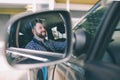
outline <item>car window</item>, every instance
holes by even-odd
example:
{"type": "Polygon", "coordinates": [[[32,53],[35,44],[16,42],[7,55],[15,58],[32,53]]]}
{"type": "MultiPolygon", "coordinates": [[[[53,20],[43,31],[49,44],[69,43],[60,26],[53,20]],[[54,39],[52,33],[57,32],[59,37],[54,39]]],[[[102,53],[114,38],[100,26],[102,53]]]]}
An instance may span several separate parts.
{"type": "Polygon", "coordinates": [[[85,30],[86,31],[92,35],[95,35],[95,33],[97,29],[100,22],[101,21],[106,9],[105,7],[101,6],[98,7],[98,8],[86,16],[74,29],[75,31],[81,29],[85,30]]]}
{"type": "MultiPolygon", "coordinates": [[[[108,52],[112,59],[114,64],[120,65],[120,19],[119,22],[117,24],[116,28],[113,33],[111,40],[108,47],[106,51],[108,52]]],[[[105,59],[105,58],[104,57],[104,59],[105,59]]]]}
{"type": "MultiPolygon", "coordinates": [[[[97,8],[89,13],[90,14],[87,14],[85,18],[81,21],[80,20],[80,24],[79,22],[75,28],[73,28],[73,32],[77,32],[79,30],[83,30],[87,32],[87,34],[88,32],[90,36],[91,34],[91,39],[89,43],[91,43],[95,35],[97,30],[99,30],[99,27],[98,27],[104,15],[106,10],[107,10],[107,7],[106,7],[102,5],[101,6],[97,6],[99,7],[97,8]]],[[[76,57],[76,53],[78,56],[80,54],[81,56],[81,53],[87,53],[89,49],[90,45],[87,45],[87,48],[85,48],[85,52],[78,52],[80,51],[77,52],[73,51],[73,53],[76,57]]]]}

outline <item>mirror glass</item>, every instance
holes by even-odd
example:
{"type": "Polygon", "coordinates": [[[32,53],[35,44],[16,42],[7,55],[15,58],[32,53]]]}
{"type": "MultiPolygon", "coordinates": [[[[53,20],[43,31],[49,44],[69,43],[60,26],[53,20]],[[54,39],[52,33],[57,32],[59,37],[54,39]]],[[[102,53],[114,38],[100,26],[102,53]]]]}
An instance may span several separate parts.
{"type": "Polygon", "coordinates": [[[29,64],[33,63],[48,62],[58,60],[62,58],[64,58],[65,54],[66,47],[67,43],[66,38],[67,38],[66,33],[66,22],[62,14],[58,12],[52,12],[50,13],[39,13],[30,15],[20,18],[13,22],[11,26],[10,26],[8,30],[9,36],[7,48],[7,58],[10,64],[29,64]]]}

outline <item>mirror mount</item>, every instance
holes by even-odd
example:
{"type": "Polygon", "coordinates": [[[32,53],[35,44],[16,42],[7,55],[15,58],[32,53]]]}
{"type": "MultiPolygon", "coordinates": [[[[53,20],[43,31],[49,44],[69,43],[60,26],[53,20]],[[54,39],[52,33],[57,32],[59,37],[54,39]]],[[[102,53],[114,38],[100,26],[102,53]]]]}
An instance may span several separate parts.
{"type": "Polygon", "coordinates": [[[75,56],[79,56],[83,53],[86,53],[87,50],[89,45],[90,45],[91,41],[91,35],[87,32],[81,29],[80,31],[80,29],[74,32],[74,41],[75,39],[74,43],[74,47],[73,45],[74,49],[74,54],[75,56]]]}

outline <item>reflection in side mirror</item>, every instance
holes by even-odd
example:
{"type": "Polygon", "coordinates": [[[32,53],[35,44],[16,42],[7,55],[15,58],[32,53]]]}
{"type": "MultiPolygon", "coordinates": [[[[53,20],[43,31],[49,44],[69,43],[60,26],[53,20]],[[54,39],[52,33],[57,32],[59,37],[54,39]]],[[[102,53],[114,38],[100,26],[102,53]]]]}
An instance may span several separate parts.
{"type": "Polygon", "coordinates": [[[69,13],[66,11],[50,11],[46,12],[41,12],[33,13],[29,13],[23,16],[24,15],[20,15],[10,20],[8,24],[10,25],[8,35],[9,33],[9,38],[7,48],[7,61],[13,66],[21,68],[30,68],[43,66],[57,63],[66,61],[70,57],[71,47],[71,25],[69,13]]]}

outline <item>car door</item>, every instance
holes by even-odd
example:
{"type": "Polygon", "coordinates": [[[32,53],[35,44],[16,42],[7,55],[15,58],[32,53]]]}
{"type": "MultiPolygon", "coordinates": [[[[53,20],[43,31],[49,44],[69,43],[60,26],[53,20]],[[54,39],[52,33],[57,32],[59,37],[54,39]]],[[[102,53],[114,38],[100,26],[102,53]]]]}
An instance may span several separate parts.
{"type": "MultiPolygon", "coordinates": [[[[79,46],[78,49],[74,49],[77,47],[74,47],[73,52],[73,54],[70,60],[69,61],[62,64],[57,65],[58,68],[62,70],[61,71],[63,75],[65,80],[82,80],[86,78],[84,78],[85,72],[85,71],[83,67],[82,68],[83,59],[85,59],[88,49],[87,48],[91,47],[90,46],[89,44],[85,50],[84,48],[84,51],[80,51],[80,50],[79,46]]],[[[107,8],[102,6],[99,1],[97,4],[93,6],[87,14],[86,13],[84,17],[73,29],[73,33],[79,32],[79,30],[83,30],[90,34],[93,38],[92,39],[94,38],[98,28],[98,24],[99,25],[101,20],[105,13],[105,11],[107,8]]],[[[77,44],[77,41],[74,42],[77,44]]],[[[78,38],[78,42],[80,41],[78,38]]],[[[57,71],[57,68],[56,69],[57,71]]]]}
{"type": "MultiPolygon", "coordinates": [[[[51,75],[54,76],[54,79],[58,79],[59,76],[59,80],[82,80],[84,79],[83,75],[84,77],[84,69],[82,69],[82,68],[79,64],[81,61],[81,59],[79,59],[79,55],[80,57],[79,53],[74,52],[74,49],[73,51],[73,55],[70,60],[61,64],[58,64],[53,67],[54,66],[50,66],[50,68],[48,70],[53,72],[55,74],[51,75]]],[[[100,21],[100,20],[104,13],[104,9],[101,8],[100,3],[99,1],[98,3],[97,3],[89,10],[87,14],[84,14],[86,15],[82,17],[84,17],[83,20],[78,23],[73,30],[73,32],[75,32],[80,29],[82,28],[87,29],[88,29],[89,24],[92,24],[92,26],[90,26],[90,30],[87,31],[89,31],[93,30],[97,25],[100,21]],[[95,21],[97,20],[97,22],[95,25],[94,22],[95,21]],[[88,24],[88,26],[85,26],[85,24],[88,24]],[[92,22],[91,19],[94,19],[92,22]],[[97,19],[96,18],[97,16],[97,19]]],[[[52,80],[51,76],[49,79],[50,80],[52,80]]],[[[49,73],[50,75],[53,73],[49,73]]],[[[93,32],[92,34],[94,34],[93,32]]]]}
{"type": "Polygon", "coordinates": [[[119,51],[120,47],[120,35],[119,37],[120,33],[120,27],[119,29],[120,23],[120,2],[118,1],[114,1],[108,4],[110,5],[107,5],[107,10],[106,8],[105,14],[102,19],[100,23],[96,32],[95,36],[92,41],[88,51],[87,53],[87,57],[86,58],[84,67],[85,71],[85,76],[86,80],[119,80],[120,78],[119,73],[120,75],[120,57],[119,59],[120,55],[120,49],[119,51]]]}
{"type": "MultiPolygon", "coordinates": [[[[85,72],[86,71],[82,68],[81,64],[83,59],[84,59],[84,54],[82,53],[86,53],[87,55],[87,49],[85,49],[85,52],[78,51],[81,49],[79,47],[77,51],[76,52],[75,46],[73,50],[73,55],[69,61],[62,64],[57,65],[57,68],[54,70],[60,73],[58,74],[59,76],[61,71],[62,77],[63,78],[65,79],[63,80],[82,80],[86,78],[84,78],[85,72]]],[[[91,35],[93,36],[91,37],[94,37],[98,28],[97,26],[98,26],[101,20],[104,15],[105,11],[107,8],[102,6],[102,4],[101,6],[99,1],[84,17],[81,22],[77,24],[73,30],[74,33],[78,32],[80,30],[84,30],[91,35]]],[[[89,45],[87,48],[90,47],[89,45]]],[[[79,39],[78,42],[80,41],[79,39]]],[[[55,75],[57,74],[56,72],[55,75]]]]}

